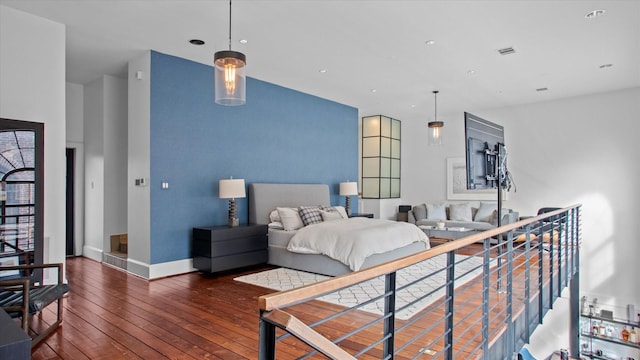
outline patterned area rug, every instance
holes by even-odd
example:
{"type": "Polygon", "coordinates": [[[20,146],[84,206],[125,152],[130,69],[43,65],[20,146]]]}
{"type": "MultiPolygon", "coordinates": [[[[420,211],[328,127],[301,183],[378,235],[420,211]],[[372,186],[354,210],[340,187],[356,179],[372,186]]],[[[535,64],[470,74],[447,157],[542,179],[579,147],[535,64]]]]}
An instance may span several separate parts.
{"type": "MultiPolygon", "coordinates": [[[[279,268],[238,277],[233,280],[280,291],[300,287],[330,278],[331,277],[285,268],[279,268]]],[[[320,300],[339,305],[351,307],[371,299],[384,293],[384,277],[379,277],[319,298],[320,300]]],[[[396,295],[396,309],[399,309],[443,285],[446,279],[446,273],[443,271],[438,274],[405,289],[396,295]]],[[[396,274],[396,282],[398,287],[412,282],[423,276],[444,268],[446,264],[446,253],[401,270],[396,274]]],[[[456,255],[456,278],[463,276],[455,281],[455,287],[459,287],[482,273],[482,268],[470,271],[482,264],[482,258],[456,255]]],[[[442,288],[414,304],[396,313],[396,318],[404,320],[408,319],[438,299],[445,295],[445,289],[442,288]]],[[[377,314],[383,314],[384,304],[382,299],[359,308],[362,310],[377,314]]]]}

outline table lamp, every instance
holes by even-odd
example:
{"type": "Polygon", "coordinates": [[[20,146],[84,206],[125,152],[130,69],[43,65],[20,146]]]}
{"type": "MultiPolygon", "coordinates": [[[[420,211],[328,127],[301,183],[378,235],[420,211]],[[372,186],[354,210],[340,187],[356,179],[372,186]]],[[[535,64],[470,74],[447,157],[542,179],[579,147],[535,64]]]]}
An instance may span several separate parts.
{"type": "Polygon", "coordinates": [[[235,198],[242,198],[246,197],[245,184],[244,179],[225,179],[219,180],[219,197],[222,199],[229,199],[228,227],[234,227],[239,225],[239,220],[237,217],[236,205],[235,198]]]}
{"type": "Polygon", "coordinates": [[[358,189],[357,182],[341,182],[340,185],[339,195],[344,196],[346,197],[346,201],[345,206],[346,211],[349,216],[351,215],[350,202],[350,196],[354,195],[358,195],[358,189]]]}

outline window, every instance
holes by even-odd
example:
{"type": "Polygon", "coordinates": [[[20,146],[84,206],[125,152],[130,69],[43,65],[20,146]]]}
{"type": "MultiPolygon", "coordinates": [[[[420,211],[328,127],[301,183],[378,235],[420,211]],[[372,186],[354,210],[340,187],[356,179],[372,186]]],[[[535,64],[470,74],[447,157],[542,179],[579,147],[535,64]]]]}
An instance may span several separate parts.
{"type": "Polygon", "coordinates": [[[362,117],[362,197],[380,199],[400,197],[400,155],[401,121],[377,114],[376,116],[362,117]]]}

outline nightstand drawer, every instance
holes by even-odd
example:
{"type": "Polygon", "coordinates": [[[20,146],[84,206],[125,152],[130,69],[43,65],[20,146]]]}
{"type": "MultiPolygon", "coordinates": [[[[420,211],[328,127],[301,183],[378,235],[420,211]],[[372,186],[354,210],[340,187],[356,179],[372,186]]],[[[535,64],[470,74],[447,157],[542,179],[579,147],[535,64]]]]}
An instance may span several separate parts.
{"type": "Polygon", "coordinates": [[[200,256],[194,257],[193,262],[193,266],[203,272],[214,272],[232,269],[244,266],[262,264],[267,262],[267,250],[265,249],[246,253],[223,256],[213,258],[200,256]]]}
{"type": "Polygon", "coordinates": [[[265,235],[256,235],[254,236],[216,241],[200,239],[194,239],[193,248],[192,249],[194,256],[200,255],[207,256],[224,256],[232,254],[241,253],[265,249],[267,248],[267,241],[265,235]]]}

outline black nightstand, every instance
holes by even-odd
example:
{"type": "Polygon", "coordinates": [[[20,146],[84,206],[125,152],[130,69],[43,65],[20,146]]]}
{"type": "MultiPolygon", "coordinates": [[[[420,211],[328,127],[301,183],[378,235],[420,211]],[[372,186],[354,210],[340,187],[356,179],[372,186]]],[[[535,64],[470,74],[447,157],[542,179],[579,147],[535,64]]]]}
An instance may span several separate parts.
{"type": "Polygon", "coordinates": [[[221,226],[197,228],[193,228],[192,253],[194,267],[203,272],[215,272],[252,265],[267,263],[267,225],[241,225],[236,227],[221,226]]]}
{"type": "Polygon", "coordinates": [[[372,218],[372,219],[374,218],[374,214],[372,213],[351,213],[353,214],[349,215],[350,218],[355,217],[359,217],[372,218]]]}

